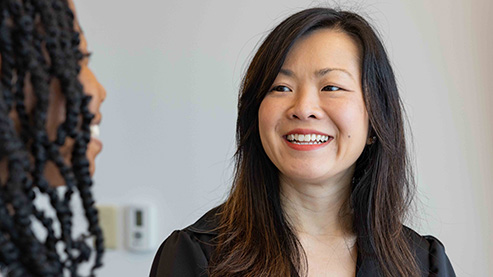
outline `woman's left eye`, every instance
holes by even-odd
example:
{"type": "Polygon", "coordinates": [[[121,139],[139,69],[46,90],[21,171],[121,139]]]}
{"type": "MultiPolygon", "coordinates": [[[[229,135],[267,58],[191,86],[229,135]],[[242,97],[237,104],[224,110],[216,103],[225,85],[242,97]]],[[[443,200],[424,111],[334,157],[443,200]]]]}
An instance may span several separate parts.
{"type": "Polygon", "coordinates": [[[274,87],[269,91],[273,92],[271,91],[285,92],[289,92],[292,90],[289,87],[281,85],[279,85],[274,87]]]}
{"type": "Polygon", "coordinates": [[[322,91],[337,91],[342,90],[341,88],[336,86],[329,85],[324,87],[323,86],[322,91]]]}

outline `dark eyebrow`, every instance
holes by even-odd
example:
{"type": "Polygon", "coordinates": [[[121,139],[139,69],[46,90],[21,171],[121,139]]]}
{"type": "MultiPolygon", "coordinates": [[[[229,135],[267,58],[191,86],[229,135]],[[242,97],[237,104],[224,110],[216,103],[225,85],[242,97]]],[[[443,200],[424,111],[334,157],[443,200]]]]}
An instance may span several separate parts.
{"type": "Polygon", "coordinates": [[[320,70],[319,70],[315,73],[318,77],[322,77],[328,73],[332,71],[338,71],[342,72],[346,74],[354,80],[354,78],[351,73],[344,69],[340,68],[325,68],[320,70]]]}
{"type": "MultiPolygon", "coordinates": [[[[318,77],[322,77],[328,73],[332,71],[338,71],[342,72],[346,74],[354,80],[354,79],[353,75],[346,70],[341,68],[325,68],[315,72],[315,75],[318,77]]],[[[294,72],[288,69],[281,68],[279,74],[281,74],[290,77],[291,77],[295,76],[294,72]]]]}
{"type": "Polygon", "coordinates": [[[294,74],[291,70],[287,69],[282,69],[281,67],[279,74],[285,75],[289,77],[295,76],[294,75],[294,74]]]}
{"type": "Polygon", "coordinates": [[[88,52],[82,53],[82,56],[85,58],[90,58],[91,57],[93,53],[89,51],[88,52]]]}

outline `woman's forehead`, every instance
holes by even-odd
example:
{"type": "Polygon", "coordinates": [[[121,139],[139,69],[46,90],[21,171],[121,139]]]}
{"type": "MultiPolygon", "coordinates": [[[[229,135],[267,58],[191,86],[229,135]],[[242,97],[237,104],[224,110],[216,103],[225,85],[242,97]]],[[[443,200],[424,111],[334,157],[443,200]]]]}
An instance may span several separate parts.
{"type": "Polygon", "coordinates": [[[312,69],[310,73],[316,74],[318,72],[327,68],[337,68],[352,73],[351,75],[360,75],[360,55],[359,46],[352,37],[345,33],[334,29],[325,28],[311,32],[297,40],[289,51],[283,64],[281,71],[292,72],[296,73],[296,69],[312,69]]]}

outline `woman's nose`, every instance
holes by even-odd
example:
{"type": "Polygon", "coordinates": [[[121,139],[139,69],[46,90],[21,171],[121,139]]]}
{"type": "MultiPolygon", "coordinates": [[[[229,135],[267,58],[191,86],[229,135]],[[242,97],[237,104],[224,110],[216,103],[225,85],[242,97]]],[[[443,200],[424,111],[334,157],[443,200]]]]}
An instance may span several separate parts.
{"type": "Polygon", "coordinates": [[[103,102],[106,98],[107,94],[106,90],[102,84],[97,80],[96,81],[98,85],[98,91],[100,95],[101,102],[103,102]]]}
{"type": "Polygon", "coordinates": [[[292,119],[306,120],[311,119],[321,119],[323,116],[323,112],[320,106],[320,98],[317,90],[308,88],[298,91],[293,99],[292,105],[288,111],[288,116],[292,119]]]}
{"type": "Polygon", "coordinates": [[[104,101],[106,97],[106,91],[104,87],[102,85],[97,79],[92,70],[87,67],[86,67],[81,70],[81,82],[85,89],[86,94],[93,96],[93,98],[97,98],[94,100],[100,103],[104,101]]]}

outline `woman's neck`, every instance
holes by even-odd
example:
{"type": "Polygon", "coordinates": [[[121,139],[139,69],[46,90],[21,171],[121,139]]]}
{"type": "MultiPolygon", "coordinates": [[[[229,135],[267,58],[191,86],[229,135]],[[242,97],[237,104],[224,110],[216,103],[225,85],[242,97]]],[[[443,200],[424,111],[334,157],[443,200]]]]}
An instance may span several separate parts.
{"type": "Polygon", "coordinates": [[[280,183],[281,195],[281,203],[289,221],[294,228],[294,231],[298,236],[303,234],[312,236],[329,238],[344,237],[352,236],[352,214],[350,213],[349,200],[351,189],[350,184],[350,180],[341,180],[337,183],[311,184],[296,182],[282,178],[280,183]]]}

